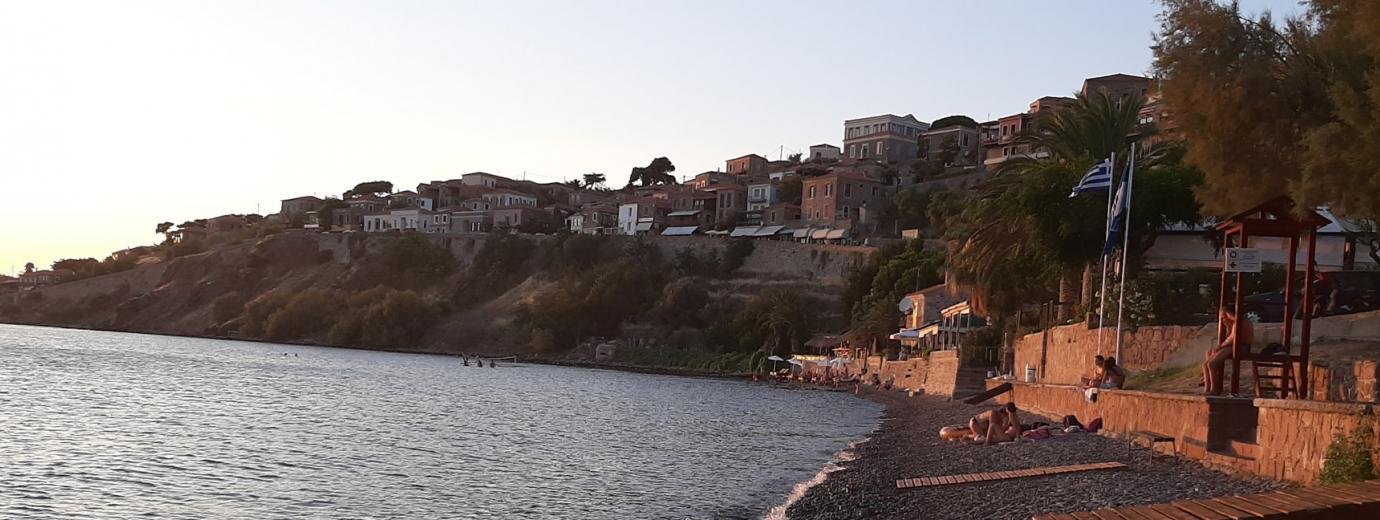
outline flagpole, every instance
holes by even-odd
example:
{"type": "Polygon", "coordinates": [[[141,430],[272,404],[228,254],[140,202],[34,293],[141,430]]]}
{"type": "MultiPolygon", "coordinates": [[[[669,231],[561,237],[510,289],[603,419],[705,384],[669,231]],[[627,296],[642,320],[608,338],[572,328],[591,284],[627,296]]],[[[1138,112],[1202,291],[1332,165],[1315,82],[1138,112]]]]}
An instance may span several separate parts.
{"type": "Polygon", "coordinates": [[[1125,289],[1125,284],[1127,272],[1127,263],[1129,252],[1129,239],[1131,206],[1133,191],[1134,156],[1136,148],[1136,143],[1132,141],[1128,158],[1128,168],[1124,182],[1126,189],[1125,211],[1122,216],[1123,252],[1120,266],[1119,297],[1117,324],[1116,355],[1119,364],[1122,360],[1122,348],[1123,344],[1122,325],[1122,319],[1124,311],[1125,289]]]}
{"type": "MultiPolygon", "coordinates": [[[[1101,270],[1098,315],[1098,329],[1096,343],[1096,354],[1100,355],[1103,342],[1103,331],[1105,311],[1105,298],[1107,267],[1107,256],[1104,251],[1100,258],[1101,270]]],[[[1110,236],[1110,230],[1113,192],[1113,185],[1108,185],[1107,207],[1104,222],[1104,245],[1110,236]]],[[[1115,153],[1113,152],[1109,159],[1109,176],[1114,180],[1115,164],[1115,153]]]]}

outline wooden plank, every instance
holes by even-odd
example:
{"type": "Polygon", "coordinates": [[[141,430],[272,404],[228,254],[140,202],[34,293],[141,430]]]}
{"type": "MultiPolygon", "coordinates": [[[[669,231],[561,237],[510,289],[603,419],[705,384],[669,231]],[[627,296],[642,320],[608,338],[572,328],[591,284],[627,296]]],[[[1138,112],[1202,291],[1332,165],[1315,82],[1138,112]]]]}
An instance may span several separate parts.
{"type": "Polygon", "coordinates": [[[1242,519],[1259,518],[1261,515],[1239,508],[1221,500],[1220,497],[1196,501],[1199,505],[1211,509],[1228,517],[1234,519],[1242,519]]]}
{"type": "Polygon", "coordinates": [[[1317,504],[1324,507],[1334,507],[1351,505],[1352,502],[1323,494],[1315,490],[1283,489],[1285,490],[1278,490],[1276,493],[1294,498],[1295,499],[1317,504]]]}
{"type": "Polygon", "coordinates": [[[1203,520],[1234,520],[1240,517],[1235,517],[1229,516],[1214,510],[1196,501],[1175,501],[1170,504],[1203,520]]]}
{"type": "Polygon", "coordinates": [[[1169,517],[1163,515],[1148,506],[1138,505],[1140,506],[1131,506],[1121,509],[1122,514],[1133,513],[1147,520],[1162,520],[1169,519],[1169,517]]]}
{"type": "Polygon", "coordinates": [[[1320,487],[1308,490],[1314,493],[1335,498],[1352,504],[1361,505],[1367,504],[1373,501],[1335,487],[1320,487]]]}
{"type": "Polygon", "coordinates": [[[967,404],[978,404],[1004,393],[1011,391],[1013,387],[1012,383],[1006,382],[983,392],[969,397],[963,401],[967,404]]]}
{"type": "Polygon", "coordinates": [[[1128,520],[1127,517],[1119,513],[1116,509],[1106,508],[1102,509],[1099,509],[1092,512],[1099,520],[1128,520]]]}
{"type": "Polygon", "coordinates": [[[1271,507],[1254,502],[1244,500],[1241,496],[1226,496],[1214,498],[1220,502],[1225,503],[1233,507],[1251,514],[1255,515],[1260,518],[1281,518],[1282,516],[1280,511],[1271,507]]]}
{"type": "Polygon", "coordinates": [[[1090,512],[1074,512],[1069,514],[1078,520],[1100,520],[1096,515],[1090,512]]]}
{"type": "Polygon", "coordinates": [[[1276,492],[1253,495],[1247,498],[1266,503],[1275,504],[1279,504],[1288,509],[1286,512],[1295,513],[1303,513],[1324,510],[1327,506],[1276,492]]]}
{"type": "Polygon", "coordinates": [[[1199,520],[1196,516],[1186,512],[1170,504],[1155,504],[1147,506],[1158,513],[1169,518],[1177,520],[1199,520]]]}

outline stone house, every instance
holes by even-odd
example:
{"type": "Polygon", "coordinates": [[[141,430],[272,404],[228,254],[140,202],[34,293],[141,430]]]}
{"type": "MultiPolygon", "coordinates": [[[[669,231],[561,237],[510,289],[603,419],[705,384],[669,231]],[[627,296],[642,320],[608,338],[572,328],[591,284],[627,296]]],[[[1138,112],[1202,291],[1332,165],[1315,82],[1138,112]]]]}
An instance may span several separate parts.
{"type": "Polygon", "coordinates": [[[768,159],[754,153],[732,159],[726,160],[726,171],[732,175],[748,175],[760,172],[765,169],[768,164],[768,159]]]}
{"type": "Polygon", "coordinates": [[[449,213],[448,226],[448,231],[452,233],[484,233],[492,230],[492,215],[490,211],[461,210],[454,210],[449,213]]]}
{"type": "Polygon", "coordinates": [[[839,147],[829,144],[817,144],[809,147],[809,160],[836,160],[840,158],[842,154],[839,147]]]}
{"type": "Polygon", "coordinates": [[[761,213],[761,219],[762,225],[789,225],[797,223],[801,220],[802,211],[800,206],[787,203],[778,203],[766,207],[761,213]]]}
{"type": "Polygon", "coordinates": [[[1147,77],[1117,73],[1109,75],[1089,78],[1085,79],[1081,88],[1081,93],[1085,96],[1090,96],[1098,92],[1104,92],[1114,101],[1135,97],[1147,98],[1150,93],[1152,80],[1147,77]]]}
{"type": "Polygon", "coordinates": [[[39,270],[21,274],[18,278],[18,285],[22,288],[29,288],[57,284],[71,278],[74,274],[71,270],[60,269],[58,270],[39,270]]]}
{"type": "Polygon", "coordinates": [[[433,221],[432,217],[433,212],[424,208],[415,207],[411,208],[401,208],[363,216],[364,231],[369,232],[402,231],[408,231],[429,232],[433,221]]]}
{"type": "Polygon", "coordinates": [[[236,215],[223,215],[207,219],[205,225],[209,233],[217,233],[245,229],[248,224],[242,216],[236,215]]]}
{"type": "MultiPolygon", "coordinates": [[[[523,206],[534,208],[538,205],[538,200],[536,196],[511,190],[502,189],[487,191],[481,195],[481,199],[490,203],[494,209],[511,206],[523,206]]],[[[495,216],[495,222],[497,223],[499,219],[495,216]]]]}
{"type": "Polygon", "coordinates": [[[493,228],[514,230],[526,224],[542,221],[549,217],[548,213],[534,207],[525,205],[516,205],[499,207],[491,211],[493,228]]]}
{"type": "Polygon", "coordinates": [[[929,124],[918,120],[913,115],[899,116],[891,114],[886,114],[845,121],[844,151],[849,159],[871,159],[887,161],[902,161],[916,158],[918,154],[918,140],[922,133],[929,129],[929,124]]]}
{"type": "Polygon", "coordinates": [[[511,186],[515,181],[509,178],[484,172],[474,172],[462,175],[461,181],[464,185],[475,186],[479,186],[487,188],[501,188],[511,186]]]}
{"type": "Polygon", "coordinates": [[[875,223],[876,217],[868,214],[868,207],[875,213],[887,204],[887,188],[880,181],[857,172],[845,170],[836,170],[826,175],[804,179],[802,185],[801,219],[814,226],[862,231],[861,227],[875,223]]]}
{"type": "Polygon", "coordinates": [[[320,198],[313,196],[301,196],[282,200],[279,214],[285,219],[290,219],[294,217],[303,216],[306,212],[318,209],[323,202],[320,198]]]}

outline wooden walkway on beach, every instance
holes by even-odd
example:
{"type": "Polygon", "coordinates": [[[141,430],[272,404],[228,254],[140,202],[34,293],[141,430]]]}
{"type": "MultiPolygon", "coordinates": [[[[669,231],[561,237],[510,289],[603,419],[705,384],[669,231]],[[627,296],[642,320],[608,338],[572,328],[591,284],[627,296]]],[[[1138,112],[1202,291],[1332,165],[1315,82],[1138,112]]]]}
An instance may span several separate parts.
{"type": "Polygon", "coordinates": [[[898,480],[896,484],[898,489],[903,489],[958,484],[1000,480],[1051,475],[1075,472],[1109,469],[1122,469],[1127,467],[1124,463],[1117,462],[1096,463],[1036,468],[1021,470],[990,472],[904,479],[898,480]]]}
{"type": "Polygon", "coordinates": [[[1248,519],[1316,519],[1351,518],[1380,518],[1380,481],[1368,481],[1362,483],[1320,487],[1288,489],[1263,494],[1182,501],[1160,504],[1112,508],[1066,514],[1050,514],[1035,516],[1033,520],[1225,520],[1248,519]]]}

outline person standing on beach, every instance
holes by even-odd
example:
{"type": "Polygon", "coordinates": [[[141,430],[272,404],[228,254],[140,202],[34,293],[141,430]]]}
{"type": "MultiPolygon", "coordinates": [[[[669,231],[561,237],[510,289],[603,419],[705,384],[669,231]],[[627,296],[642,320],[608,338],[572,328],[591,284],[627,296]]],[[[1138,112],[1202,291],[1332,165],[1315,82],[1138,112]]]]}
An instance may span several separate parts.
{"type": "Polygon", "coordinates": [[[1223,307],[1220,316],[1221,326],[1226,332],[1226,336],[1219,345],[1208,351],[1204,365],[1204,383],[1206,395],[1221,395],[1226,361],[1232,357],[1234,349],[1237,345],[1242,345],[1242,351],[1248,351],[1253,340],[1253,323],[1249,320],[1240,320],[1238,315],[1233,308],[1223,307]]]}

